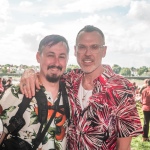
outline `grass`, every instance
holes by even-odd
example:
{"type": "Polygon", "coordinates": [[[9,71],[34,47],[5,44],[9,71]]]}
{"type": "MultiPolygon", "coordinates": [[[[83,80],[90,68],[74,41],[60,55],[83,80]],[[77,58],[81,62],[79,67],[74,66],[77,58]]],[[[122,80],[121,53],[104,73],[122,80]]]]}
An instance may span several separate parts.
{"type": "MultiPolygon", "coordinates": [[[[142,135],[140,135],[140,136],[132,138],[131,146],[131,150],[150,150],[150,142],[142,142],[142,135]]],[[[141,120],[142,126],[143,124],[143,115],[142,108],[140,107],[142,107],[140,103],[138,102],[137,101],[137,106],[138,112],[141,120]]]]}

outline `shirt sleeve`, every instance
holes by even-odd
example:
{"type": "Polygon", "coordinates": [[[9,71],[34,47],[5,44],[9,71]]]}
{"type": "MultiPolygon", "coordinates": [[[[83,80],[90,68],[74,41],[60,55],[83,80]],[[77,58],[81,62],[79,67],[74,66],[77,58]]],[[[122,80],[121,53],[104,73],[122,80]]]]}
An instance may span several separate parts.
{"type": "Polygon", "coordinates": [[[124,88],[119,91],[120,95],[121,95],[119,100],[119,104],[116,109],[116,117],[117,127],[116,125],[117,131],[117,136],[120,137],[126,137],[133,136],[131,137],[137,136],[143,132],[142,129],[140,118],[138,114],[138,112],[136,106],[134,91],[132,87],[126,85],[124,88]]]}
{"type": "MultiPolygon", "coordinates": [[[[18,105],[19,105],[21,101],[20,102],[19,98],[15,97],[12,92],[10,87],[5,93],[0,101],[1,108],[2,110],[1,109],[1,113],[0,117],[3,123],[3,125],[5,125],[9,125],[9,121],[11,118],[11,117],[15,115],[18,109],[18,105]]],[[[5,126],[4,127],[4,132],[7,133],[7,128],[6,130],[5,126]]]]}

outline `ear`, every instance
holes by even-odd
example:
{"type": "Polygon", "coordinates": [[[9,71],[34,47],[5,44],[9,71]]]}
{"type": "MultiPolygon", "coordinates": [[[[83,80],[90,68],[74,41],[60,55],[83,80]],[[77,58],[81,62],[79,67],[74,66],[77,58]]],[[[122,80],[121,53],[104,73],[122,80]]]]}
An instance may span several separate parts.
{"type": "Polygon", "coordinates": [[[107,56],[106,55],[107,46],[105,46],[103,50],[103,57],[107,56]]]}
{"type": "Polygon", "coordinates": [[[36,57],[38,63],[40,63],[40,59],[41,55],[39,52],[37,52],[36,57]]]}
{"type": "Polygon", "coordinates": [[[74,56],[77,56],[77,53],[76,46],[74,46],[74,56]]]}

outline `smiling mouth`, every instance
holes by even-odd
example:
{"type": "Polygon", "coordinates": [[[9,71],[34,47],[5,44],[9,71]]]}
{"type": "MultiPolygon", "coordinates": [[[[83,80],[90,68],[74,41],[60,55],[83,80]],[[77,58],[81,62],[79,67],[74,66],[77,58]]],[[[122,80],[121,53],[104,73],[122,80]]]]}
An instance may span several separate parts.
{"type": "Polygon", "coordinates": [[[92,63],[93,61],[88,59],[87,61],[86,59],[82,61],[85,63],[92,63]]]}
{"type": "Polygon", "coordinates": [[[52,71],[50,72],[56,73],[62,70],[58,69],[59,68],[50,68],[48,69],[52,71]]]}
{"type": "Polygon", "coordinates": [[[62,67],[58,66],[57,66],[51,65],[53,66],[48,66],[47,70],[48,69],[54,70],[58,70],[62,71],[62,67]]]}
{"type": "Polygon", "coordinates": [[[83,62],[88,63],[93,62],[89,60],[86,60],[83,62]]]}
{"type": "Polygon", "coordinates": [[[87,66],[91,66],[93,62],[92,60],[83,60],[83,65],[89,67],[87,66]]]}

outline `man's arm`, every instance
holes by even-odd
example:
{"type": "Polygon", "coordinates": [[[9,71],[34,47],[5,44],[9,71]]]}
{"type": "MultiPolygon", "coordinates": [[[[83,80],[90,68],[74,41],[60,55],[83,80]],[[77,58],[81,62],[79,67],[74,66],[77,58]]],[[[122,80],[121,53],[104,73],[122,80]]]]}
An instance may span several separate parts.
{"type": "Polygon", "coordinates": [[[6,134],[3,132],[1,137],[0,138],[0,145],[4,139],[6,134]]]}
{"type": "Polygon", "coordinates": [[[132,138],[133,137],[126,137],[124,138],[117,138],[117,150],[130,150],[130,146],[132,138]]]}
{"type": "Polygon", "coordinates": [[[20,89],[23,95],[24,93],[25,95],[25,96],[30,98],[35,95],[35,88],[40,89],[40,85],[41,83],[39,79],[38,73],[37,73],[32,69],[27,69],[29,70],[25,70],[21,78],[20,83],[20,89]]]}

